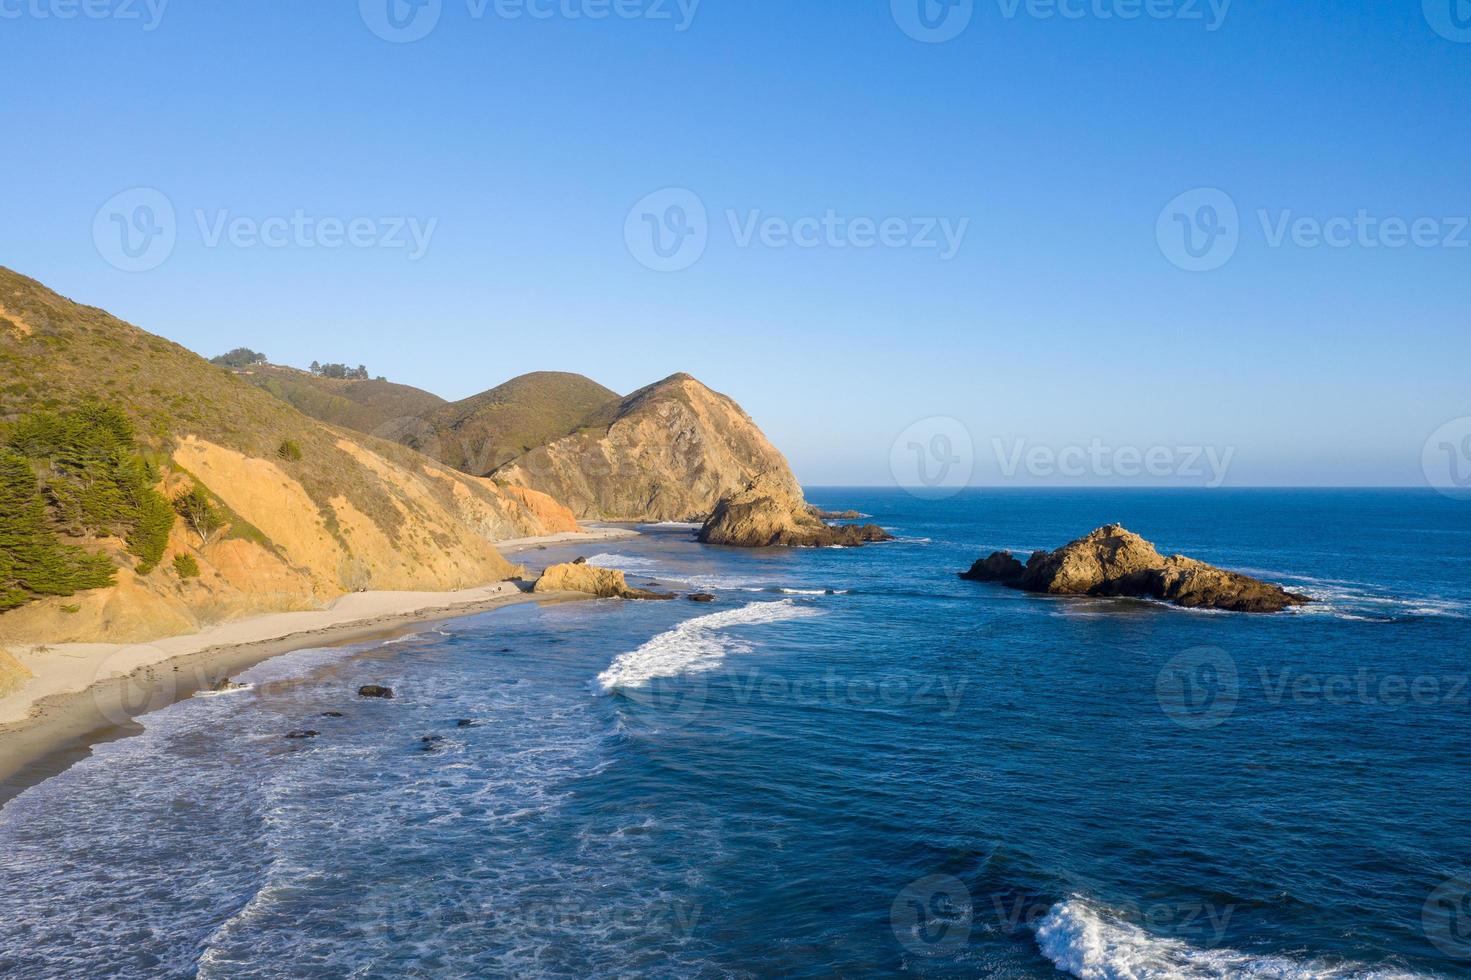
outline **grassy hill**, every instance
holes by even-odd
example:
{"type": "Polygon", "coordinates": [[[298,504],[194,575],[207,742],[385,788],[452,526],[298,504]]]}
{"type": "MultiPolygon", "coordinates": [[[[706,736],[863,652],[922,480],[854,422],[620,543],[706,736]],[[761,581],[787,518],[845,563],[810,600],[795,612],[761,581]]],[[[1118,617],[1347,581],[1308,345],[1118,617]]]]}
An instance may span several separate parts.
{"type": "Polygon", "coordinates": [[[402,445],[320,423],[228,370],[97,309],[73,302],[10,270],[0,267],[0,448],[5,497],[21,517],[0,528],[0,598],[22,607],[0,615],[0,641],[148,638],[196,629],[200,623],[260,610],[312,607],[346,591],[366,588],[438,590],[480,584],[512,573],[490,542],[565,528],[571,517],[553,503],[453,471],[402,445]],[[191,524],[160,508],[197,489],[218,520],[191,524]],[[96,589],[99,555],[111,562],[112,584],[96,589]],[[201,567],[199,576],[178,574],[180,555],[201,567]]]}
{"type": "Polygon", "coordinates": [[[502,464],[530,450],[594,423],[618,406],[619,394],[581,375],[558,372],[536,372],[520,376],[485,392],[438,408],[401,433],[399,439],[467,473],[486,475],[502,464]]]}
{"type": "Polygon", "coordinates": [[[421,389],[381,380],[356,380],[321,377],[295,368],[272,365],[255,365],[234,371],[240,378],[288,403],[306,415],[331,424],[393,439],[406,422],[429,414],[447,404],[444,399],[421,389]]]}

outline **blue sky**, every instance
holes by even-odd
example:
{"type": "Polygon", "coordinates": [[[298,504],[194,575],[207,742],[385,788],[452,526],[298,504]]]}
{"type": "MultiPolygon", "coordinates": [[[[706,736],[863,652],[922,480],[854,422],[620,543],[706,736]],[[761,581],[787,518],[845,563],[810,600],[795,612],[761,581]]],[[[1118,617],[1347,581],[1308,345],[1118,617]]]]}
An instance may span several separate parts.
{"type": "Polygon", "coordinates": [[[1423,484],[1422,453],[1432,432],[1471,414],[1471,229],[1457,226],[1471,213],[1471,2],[1409,0],[1375,3],[1172,0],[980,0],[947,8],[935,0],[489,0],[441,0],[421,10],[393,0],[414,41],[393,41],[386,0],[320,3],[85,0],[0,0],[7,192],[0,195],[0,262],[208,355],[245,344],[291,365],[338,358],[457,399],[532,369],[578,370],[624,392],[681,369],[736,397],[787,454],[806,483],[888,484],[911,442],[929,451],[939,433],[971,482],[1277,485],[1423,484]],[[1218,479],[1182,472],[1190,448],[1230,462],[1218,479]],[[1131,453],[1163,448],[1158,473],[1122,475],[1131,453]],[[676,252],[666,260],[650,249],[654,227],[676,252]],[[118,251],[125,228],[141,258],[118,251]]]}

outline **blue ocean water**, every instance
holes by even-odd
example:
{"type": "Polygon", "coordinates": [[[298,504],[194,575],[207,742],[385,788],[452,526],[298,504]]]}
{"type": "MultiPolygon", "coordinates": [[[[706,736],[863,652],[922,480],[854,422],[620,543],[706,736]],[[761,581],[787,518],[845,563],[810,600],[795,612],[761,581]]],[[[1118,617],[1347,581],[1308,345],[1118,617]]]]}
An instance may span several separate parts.
{"type": "MultiPolygon", "coordinates": [[[[518,607],[437,625],[383,644],[295,653],[252,669],[243,692],[193,698],[146,717],[144,734],[97,746],[92,756],[11,800],[0,813],[0,970],[6,977],[791,976],[1370,977],[1471,975],[1471,505],[1419,491],[975,491],[935,502],[887,491],[822,489],[812,500],[868,512],[899,540],[858,550],[744,551],[701,547],[679,526],[579,550],[633,580],[711,590],[717,604],[586,602],[518,607]],[[1174,551],[1279,581],[1320,601],[1279,617],[1197,612],[1131,601],[1044,598],[958,580],[955,573],[991,550],[1053,547],[1113,520],[1174,551]],[[361,683],[393,685],[395,701],[355,699],[361,683]],[[304,727],[322,734],[304,742],[282,737],[304,727]]],[[[553,548],[526,556],[534,565],[580,552],[553,548]]]]}

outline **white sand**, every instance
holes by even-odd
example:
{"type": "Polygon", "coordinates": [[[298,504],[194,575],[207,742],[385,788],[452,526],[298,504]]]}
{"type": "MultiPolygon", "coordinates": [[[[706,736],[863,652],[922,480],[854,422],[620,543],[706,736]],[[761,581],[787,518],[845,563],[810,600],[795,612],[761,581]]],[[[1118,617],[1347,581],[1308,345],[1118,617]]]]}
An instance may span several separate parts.
{"type": "MultiPolygon", "coordinates": [[[[184,698],[256,663],[296,649],[362,641],[394,632],[411,624],[471,614],[516,603],[590,598],[581,594],[531,595],[509,581],[465,590],[445,592],[364,592],[344,595],[322,610],[265,614],[211,626],[199,632],[135,644],[77,643],[38,647],[10,647],[10,652],[35,675],[18,690],[0,699],[0,781],[9,780],[48,755],[81,745],[108,729],[127,728],[137,716],[184,698]]],[[[628,528],[592,527],[585,531],[498,542],[497,549],[508,553],[550,544],[623,538],[639,533],[628,528]]]]}

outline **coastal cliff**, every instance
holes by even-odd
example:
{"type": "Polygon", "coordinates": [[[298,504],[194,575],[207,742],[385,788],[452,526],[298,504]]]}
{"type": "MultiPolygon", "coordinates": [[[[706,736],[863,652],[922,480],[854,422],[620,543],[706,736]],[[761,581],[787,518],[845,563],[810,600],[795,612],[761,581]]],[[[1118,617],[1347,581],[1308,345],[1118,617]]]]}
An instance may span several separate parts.
{"type": "Polygon", "coordinates": [[[624,521],[703,521],[713,512],[719,500],[763,474],[800,496],[800,489],[784,457],[734,401],[685,374],[677,374],[622,399],[581,430],[534,449],[496,469],[492,475],[507,482],[540,490],[569,506],[579,518],[624,521]]]}
{"type": "Polygon", "coordinates": [[[1,643],[135,642],[197,630],[206,624],[260,612],[319,608],[340,594],[371,589],[440,591],[476,586],[519,573],[496,550],[493,542],[575,529],[573,513],[544,494],[461,473],[399,444],[317,422],[198,355],[93,308],[79,305],[10,270],[0,269],[0,367],[9,382],[0,391],[0,447],[26,526],[9,530],[21,549],[0,556],[1,643]],[[112,443],[93,445],[91,417],[108,421],[112,443]],[[74,564],[86,574],[55,575],[58,562],[74,564]]]}

